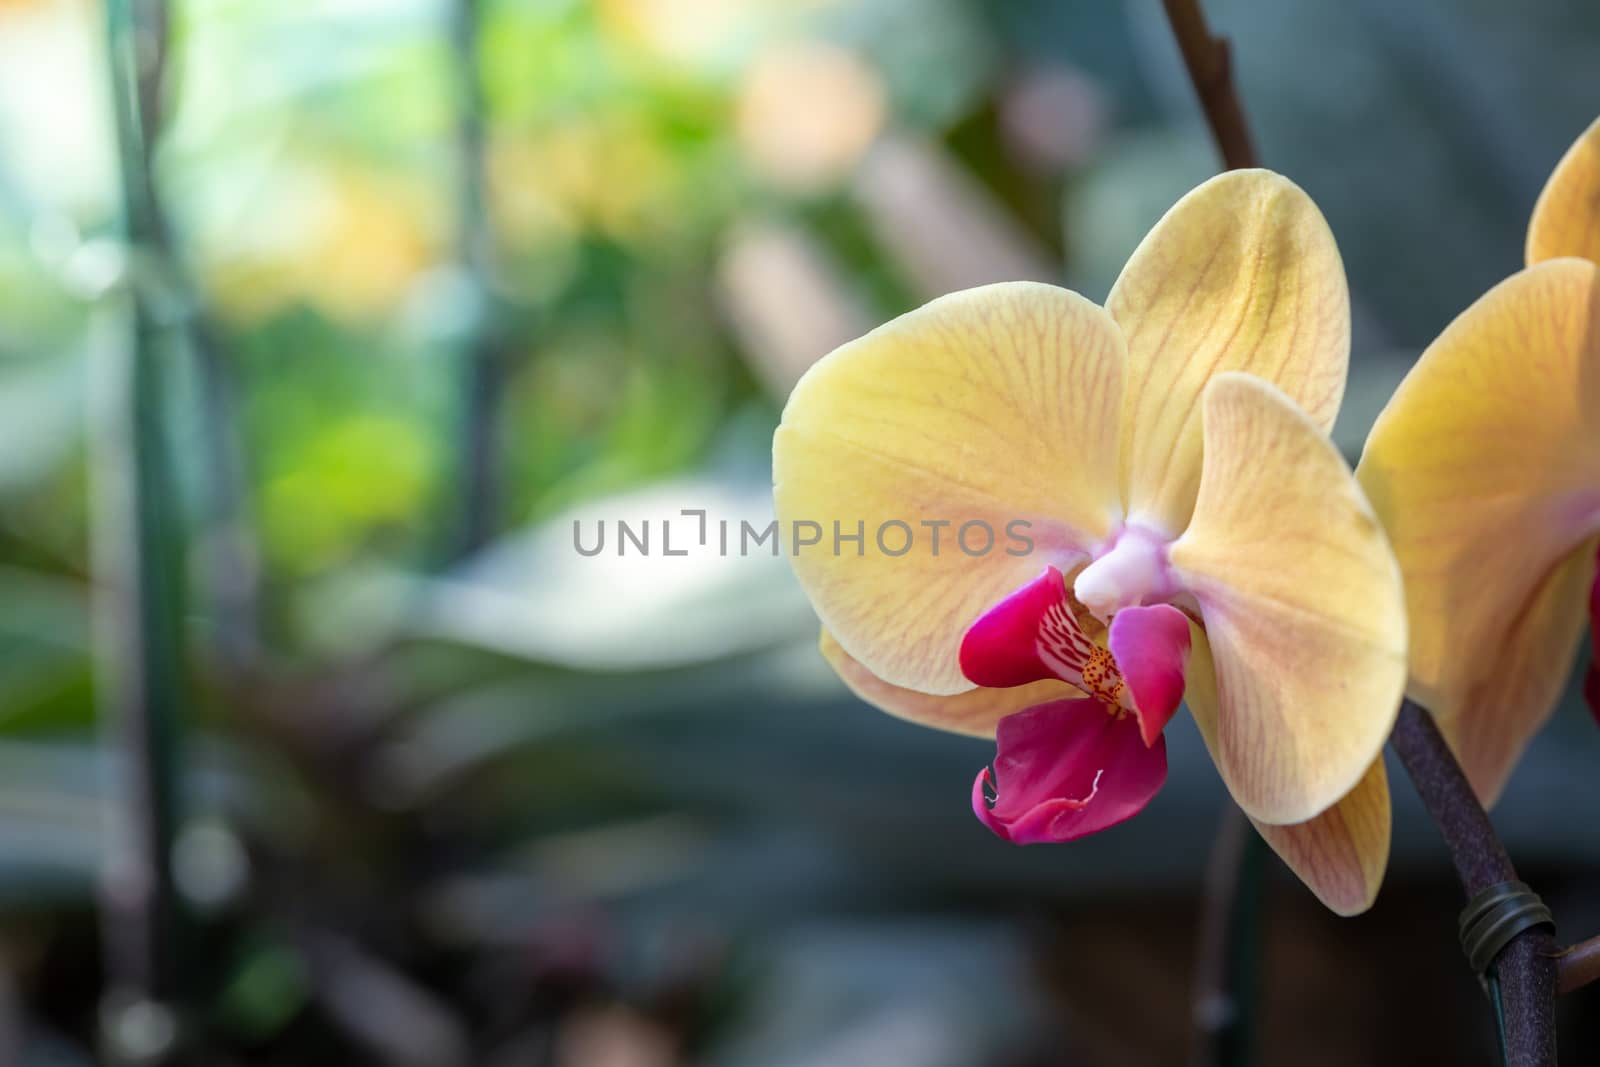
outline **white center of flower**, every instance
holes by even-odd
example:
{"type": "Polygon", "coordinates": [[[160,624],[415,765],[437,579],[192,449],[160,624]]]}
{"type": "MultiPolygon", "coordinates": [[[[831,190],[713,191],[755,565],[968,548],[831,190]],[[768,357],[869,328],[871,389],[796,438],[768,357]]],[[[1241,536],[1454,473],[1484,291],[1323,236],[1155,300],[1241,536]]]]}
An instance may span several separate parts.
{"type": "Polygon", "coordinates": [[[1113,614],[1122,608],[1167,600],[1180,591],[1166,558],[1170,539],[1163,534],[1146,526],[1130,524],[1120,529],[1096,555],[1095,559],[1076,576],[1073,591],[1078,600],[1103,622],[1108,622],[1113,614]]]}

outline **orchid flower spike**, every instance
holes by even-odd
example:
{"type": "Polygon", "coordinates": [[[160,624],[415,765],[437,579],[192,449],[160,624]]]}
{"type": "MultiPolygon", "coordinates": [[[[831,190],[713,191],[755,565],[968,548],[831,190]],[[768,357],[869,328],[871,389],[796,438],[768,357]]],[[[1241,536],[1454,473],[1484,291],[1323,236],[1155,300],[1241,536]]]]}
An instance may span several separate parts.
{"type": "MultiPolygon", "coordinates": [[[[1531,737],[1549,717],[1569,677],[1586,618],[1600,612],[1595,557],[1600,520],[1600,122],[1593,124],[1557,166],[1535,207],[1527,239],[1527,266],[1470,306],[1427,348],[1373,426],[1357,475],[1383,520],[1403,570],[1412,629],[1409,695],[1431,710],[1483,803],[1494,803],[1531,737]]],[[[1592,672],[1586,691],[1593,706],[1600,698],[1600,686],[1592,672]]]]}
{"type": "Polygon", "coordinates": [[[1271,171],[1233,171],[1206,182],[1176,204],[1138,247],[1102,308],[1073,292],[1039,283],[1004,283],[952,294],[898,318],[821,359],[795,387],[774,440],[775,502],[783,530],[797,528],[792,565],[823,622],[823,654],[859,695],[887,711],[925,725],[998,739],[996,759],[974,782],[973,809],[994,833],[1017,843],[1065,841],[1112,826],[1140,811],[1166,779],[1164,728],[1185,696],[1228,790],[1274,848],[1328,906],[1347,915],[1370,907],[1387,861],[1391,817],[1380,750],[1392,726],[1405,678],[1406,632],[1399,572],[1383,531],[1328,434],[1343,394],[1349,350],[1349,300],[1339,255],[1323,217],[1300,188],[1271,171]]]}

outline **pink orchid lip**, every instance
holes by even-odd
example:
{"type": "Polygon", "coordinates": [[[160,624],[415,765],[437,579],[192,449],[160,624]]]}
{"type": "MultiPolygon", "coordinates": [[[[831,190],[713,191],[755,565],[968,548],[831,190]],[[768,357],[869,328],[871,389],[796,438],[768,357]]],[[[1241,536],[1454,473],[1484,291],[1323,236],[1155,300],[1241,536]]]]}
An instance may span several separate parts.
{"type": "Polygon", "coordinates": [[[1139,811],[1163,784],[1166,772],[1163,730],[1181,703],[1190,635],[1188,616],[1168,604],[1128,607],[1113,615],[1105,648],[1095,643],[1083,628],[1061,571],[1051,565],[1035,580],[1013,592],[975,622],[962,641],[960,656],[963,673],[978,686],[1007,688],[1053,677],[1086,692],[1086,697],[1036,706],[1000,720],[993,774],[986,767],[973,785],[973,806],[981,821],[1002,838],[1018,843],[1068,840],[1115,825],[1139,811]]]}
{"type": "Polygon", "coordinates": [[[977,686],[1006,689],[1055,676],[1076,684],[1095,647],[1073,617],[1068,591],[1061,570],[1048,565],[1038,578],[1016,590],[982,615],[967,631],[959,651],[962,673],[977,686]]]}
{"type": "Polygon", "coordinates": [[[1108,635],[1108,648],[1124,677],[1145,744],[1152,745],[1176,713],[1181,702],[1185,686],[1185,665],[1191,642],[1188,616],[1168,603],[1123,609],[1113,617],[1108,635]]]}
{"type": "Polygon", "coordinates": [[[1011,843],[1026,844],[1068,841],[1109,828],[1139,813],[1165,782],[1167,766],[1164,738],[1146,747],[1131,717],[1108,715],[1100,701],[1087,698],[1046,703],[1004,718],[997,733],[999,747],[993,773],[986,767],[974,782],[972,801],[975,814],[992,832],[1011,843]],[[992,807],[985,796],[987,789],[996,793],[992,807]]]}
{"type": "Polygon", "coordinates": [[[968,628],[960,649],[961,669],[970,682],[987,688],[1010,688],[1049,678],[1065,681],[1114,711],[1131,711],[1139,718],[1147,743],[1153,741],[1176,711],[1183,693],[1183,671],[1190,644],[1188,617],[1168,604],[1124,608],[1113,617],[1106,648],[1095,644],[1078,620],[1062,572],[1049,565],[1039,577],[1003,599],[968,628]]]}

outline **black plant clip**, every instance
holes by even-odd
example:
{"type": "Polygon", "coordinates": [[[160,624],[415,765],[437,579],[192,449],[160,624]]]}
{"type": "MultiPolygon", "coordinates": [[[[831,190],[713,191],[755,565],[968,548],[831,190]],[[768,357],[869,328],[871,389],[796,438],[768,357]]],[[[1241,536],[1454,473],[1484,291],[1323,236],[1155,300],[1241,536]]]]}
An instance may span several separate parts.
{"type": "Polygon", "coordinates": [[[1482,979],[1498,955],[1518,934],[1534,926],[1545,925],[1555,929],[1552,913],[1542,899],[1523,882],[1514,880],[1491,884],[1471,899],[1459,915],[1459,941],[1473,971],[1482,979]]]}

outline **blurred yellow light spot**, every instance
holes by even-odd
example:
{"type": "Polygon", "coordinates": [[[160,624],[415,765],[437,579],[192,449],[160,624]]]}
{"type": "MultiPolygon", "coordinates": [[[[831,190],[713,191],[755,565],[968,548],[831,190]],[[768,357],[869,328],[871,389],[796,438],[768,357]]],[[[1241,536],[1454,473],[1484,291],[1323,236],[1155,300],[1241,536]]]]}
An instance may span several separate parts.
{"type": "Polygon", "coordinates": [[[586,115],[558,128],[496,141],[491,147],[489,166],[497,222],[510,240],[535,242],[560,241],[574,230],[591,229],[629,240],[666,213],[676,163],[646,124],[627,114],[586,115]]]}
{"type": "Polygon", "coordinates": [[[831,5],[836,0],[601,0],[598,8],[603,25],[614,38],[680,65],[715,65],[728,59],[731,52],[780,17],[831,5]]]}
{"type": "Polygon", "coordinates": [[[235,234],[235,241],[218,248],[210,275],[214,298],[235,318],[258,318],[301,300],[340,320],[370,320],[390,316],[405,299],[419,276],[435,264],[443,252],[441,207],[421,182],[350,168],[315,174],[302,182],[285,181],[279,188],[293,192],[261,212],[260,224],[271,232],[235,234]]]}
{"type": "Polygon", "coordinates": [[[854,52],[831,44],[813,41],[788,44],[765,53],[749,68],[739,96],[737,126],[740,145],[753,170],[777,186],[794,191],[816,191],[840,180],[852,171],[883,126],[886,112],[885,90],[879,74],[854,52]]]}
{"type": "Polygon", "coordinates": [[[644,46],[673,59],[690,60],[703,57],[731,35],[747,5],[743,0],[603,0],[599,8],[607,26],[620,38],[644,46]]]}

